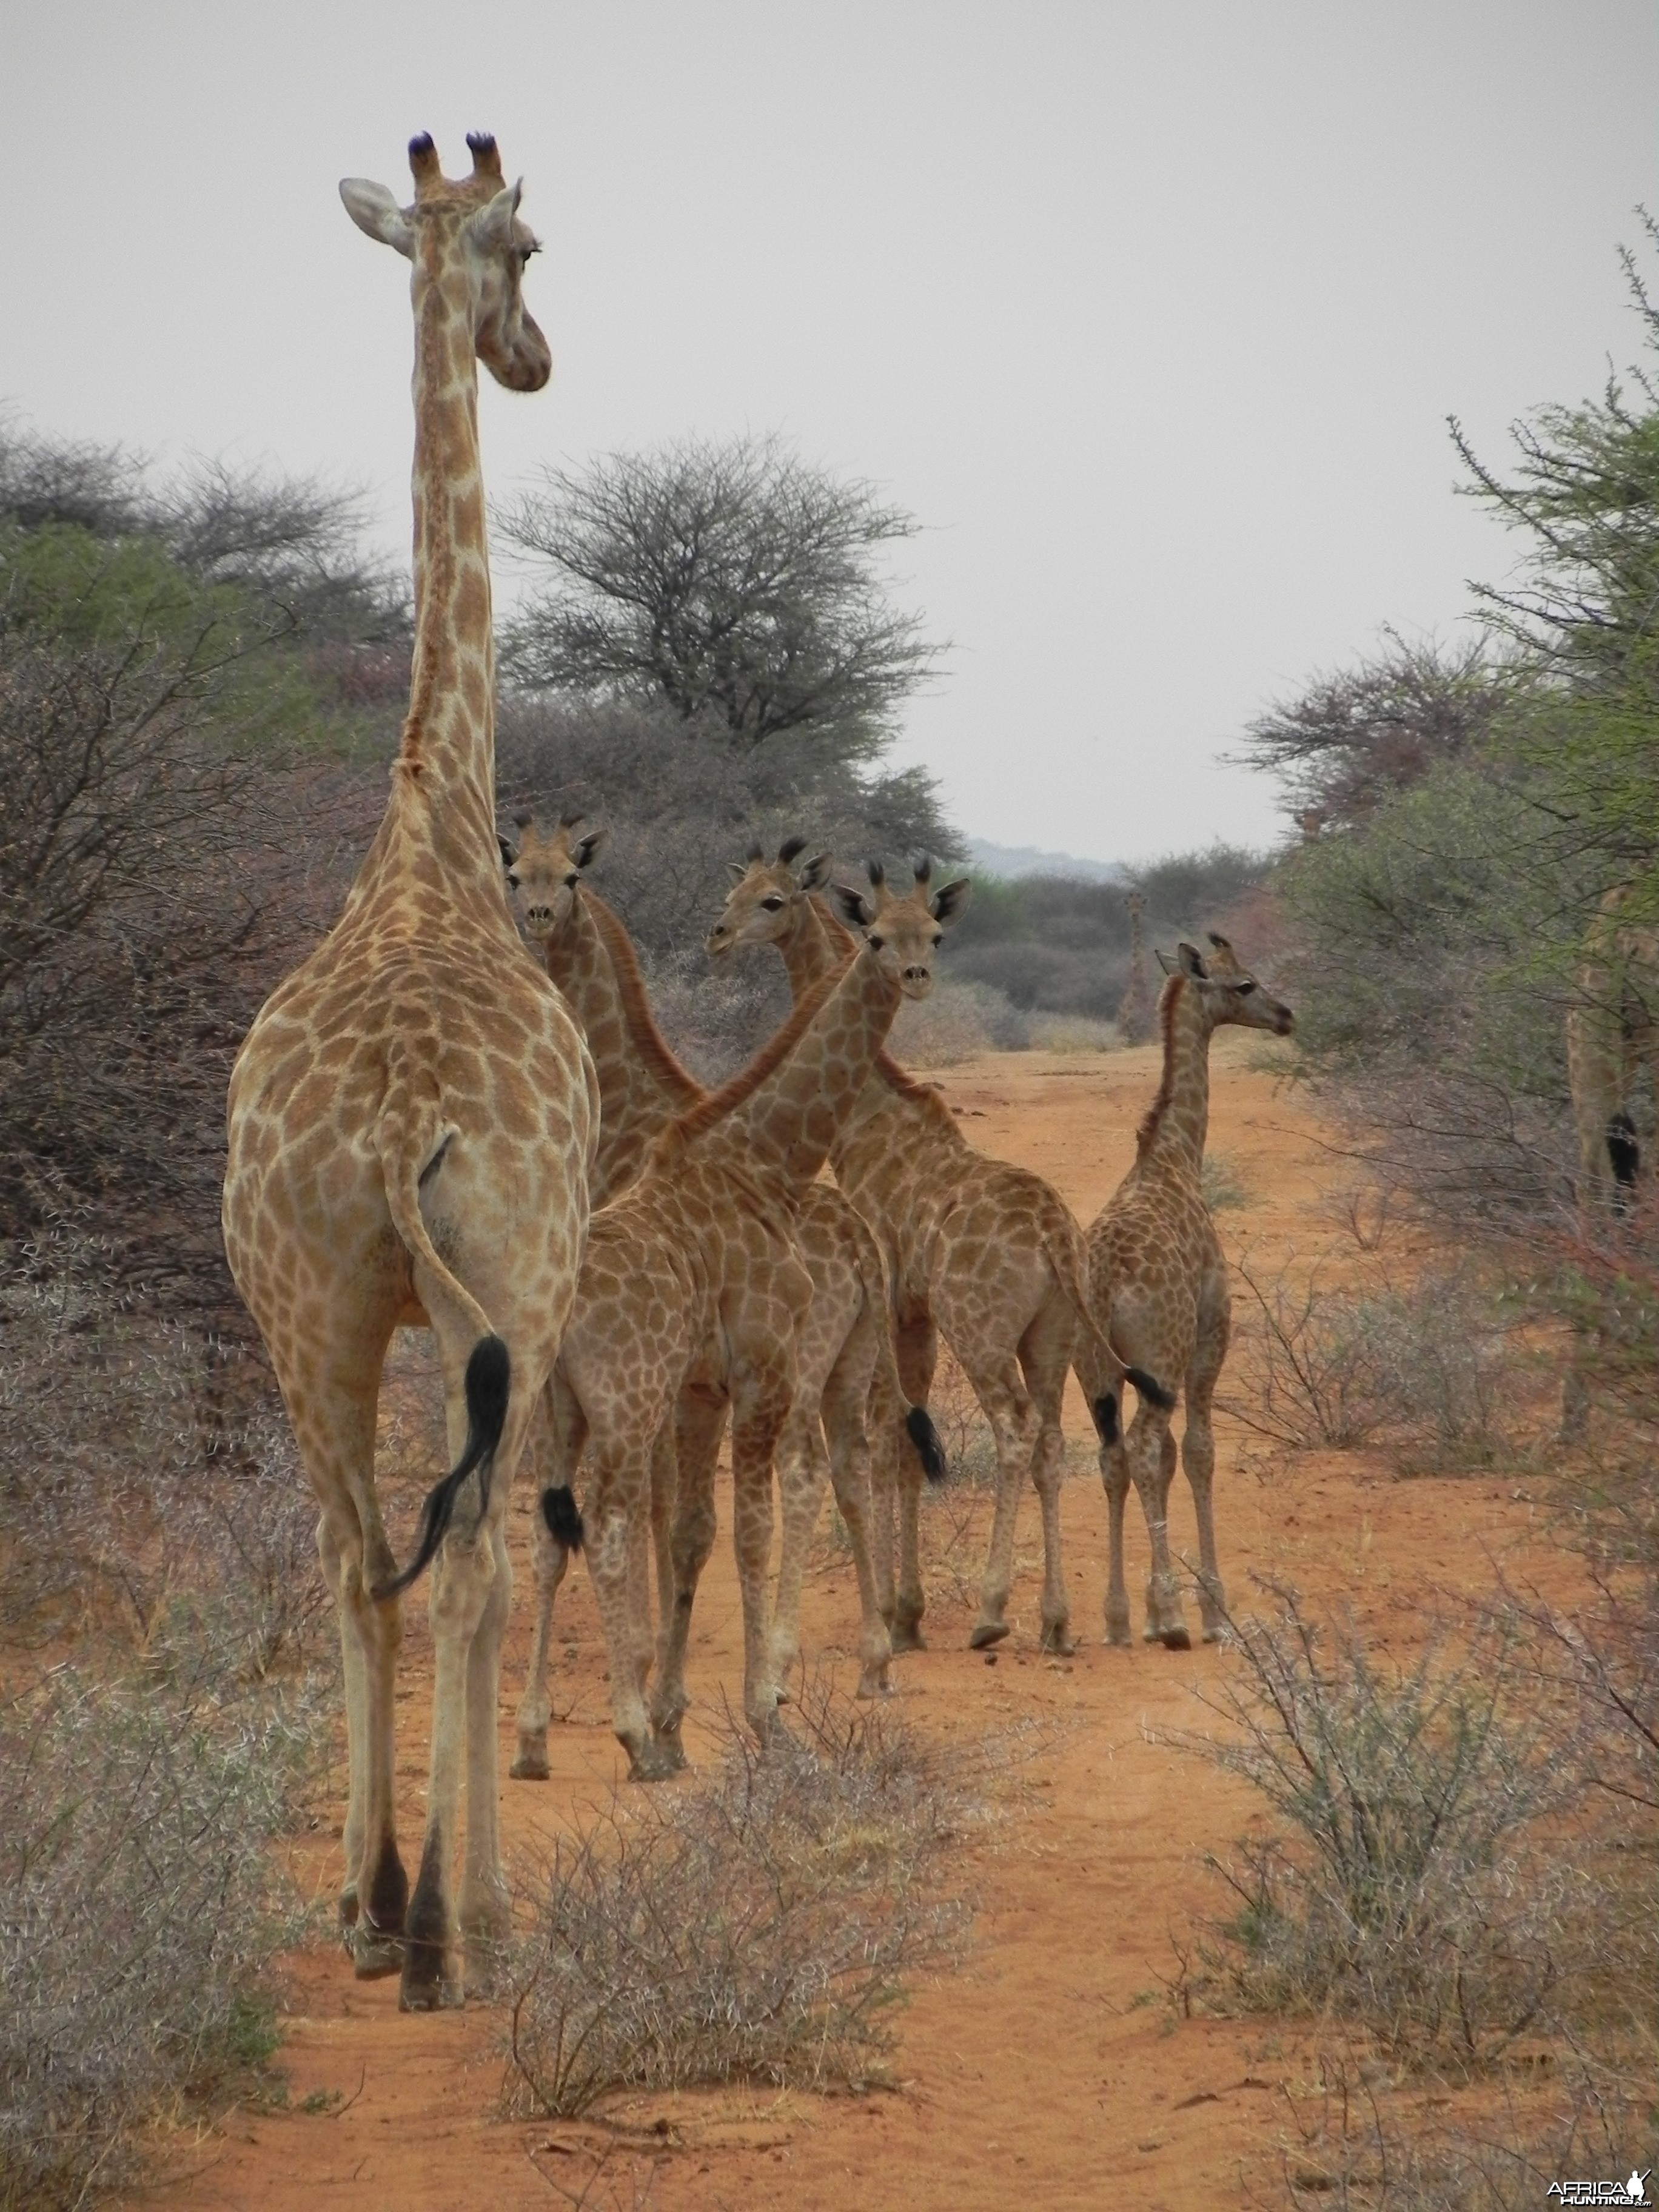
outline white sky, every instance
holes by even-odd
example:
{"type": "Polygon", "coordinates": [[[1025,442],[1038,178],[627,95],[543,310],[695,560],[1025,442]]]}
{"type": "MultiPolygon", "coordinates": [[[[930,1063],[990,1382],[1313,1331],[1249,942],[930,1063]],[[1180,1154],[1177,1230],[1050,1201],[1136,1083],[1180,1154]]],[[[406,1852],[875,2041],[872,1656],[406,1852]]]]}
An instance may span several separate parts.
{"type": "Polygon", "coordinates": [[[812,459],[874,479],[928,526],[902,556],[905,595],[955,647],[949,681],[910,708],[902,755],[928,763],[966,830],[1111,860],[1275,832],[1271,787],[1215,757],[1267,702],[1372,645],[1381,623],[1447,632],[1463,611],[1465,577],[1501,574],[1512,549],[1463,501],[1443,418],[1455,411],[1489,457],[1522,410],[1589,393],[1637,347],[1613,251],[1659,197],[1659,9],[1649,0],[1158,0],[1075,5],[930,0],[535,0],[246,4],[241,0],[0,0],[0,122],[12,185],[0,260],[0,394],[42,430],[129,442],[166,463],[199,452],[363,483],[389,543],[406,548],[410,330],[404,266],[349,225],[335,180],[362,173],[408,196],[406,138],[430,128],[452,173],[465,168],[465,130],[493,128],[545,246],[528,294],[556,355],[552,388],[531,399],[487,390],[485,469],[497,495],[536,465],[695,433],[781,429],[812,459]]]}

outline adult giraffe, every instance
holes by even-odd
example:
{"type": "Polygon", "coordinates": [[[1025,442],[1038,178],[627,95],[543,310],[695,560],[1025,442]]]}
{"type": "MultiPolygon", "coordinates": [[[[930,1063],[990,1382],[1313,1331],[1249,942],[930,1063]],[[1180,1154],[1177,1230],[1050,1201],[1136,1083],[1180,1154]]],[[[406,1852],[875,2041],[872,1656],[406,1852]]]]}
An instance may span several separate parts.
{"type": "Polygon", "coordinates": [[[447,181],[429,136],[410,142],[415,203],[400,210],[385,186],[350,179],[340,189],[353,221],[412,262],[416,629],[411,693],[386,815],[333,933],[267,1000],[232,1073],[222,1229],[234,1276],[264,1337],[321,1513],[318,1547],[340,1617],[350,1765],[341,1914],[360,1977],[400,1971],[405,2009],[459,2000],[450,1869],[465,1759],[469,1815],[459,1923],[471,1936],[503,1933],[508,1917],[497,1828],[496,1711],[501,1646],[512,1589],[502,1526],[507,1489],[571,1306],[588,1212],[587,1172],[598,1122],[598,1085],[579,1032],[554,987],[522,946],[504,895],[495,833],[491,605],[477,422],[477,360],[508,389],[537,391],[551,373],[548,346],[521,302],[521,272],[536,247],[489,137],[471,137],[471,176],[447,181]],[[439,1340],[453,1472],[430,1494],[416,1557],[398,1574],[374,1482],[375,1418],[384,1353],[398,1325],[430,1326],[439,1340]],[[401,1634],[400,1591],[435,1553],[430,1604],[436,1662],[428,1815],[420,1872],[412,1900],[396,1841],[393,1680],[401,1634]]]}

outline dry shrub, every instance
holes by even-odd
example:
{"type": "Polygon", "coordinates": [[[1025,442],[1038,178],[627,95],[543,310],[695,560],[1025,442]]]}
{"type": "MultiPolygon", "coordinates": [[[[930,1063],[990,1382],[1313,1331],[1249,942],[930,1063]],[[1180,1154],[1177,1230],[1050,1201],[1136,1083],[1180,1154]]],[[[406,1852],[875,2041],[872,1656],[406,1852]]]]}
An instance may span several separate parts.
{"type": "Polygon", "coordinates": [[[905,1000],[894,1024],[890,1048],[906,1065],[924,1067],[944,1066],[994,1052],[1026,1049],[1030,1042],[1030,1021],[999,988],[980,981],[943,981],[925,1000],[905,1000]]]}
{"type": "Polygon", "coordinates": [[[315,1552],[316,1504],[299,1469],[288,1427],[256,1376],[243,1382],[241,1355],[149,1310],[140,1290],[124,1280],[106,1244],[65,1234],[12,1250],[0,1279],[0,1497],[6,1510],[0,1543],[0,1632],[11,1640],[35,1640],[71,1626],[95,1628],[144,1649],[157,1637],[182,1637],[210,1592],[225,1664],[252,1678],[316,1656],[327,1602],[315,1552]]]}
{"type": "Polygon", "coordinates": [[[1239,1332],[1238,1373],[1249,1394],[1227,1408],[1259,1431],[1291,1447],[1347,1448],[1387,1437],[1437,1466],[1488,1466],[1514,1449],[1505,1417],[1517,1370],[1508,1328],[1471,1270],[1462,1265],[1428,1269],[1404,1288],[1381,1276],[1374,1286],[1356,1291],[1324,1288],[1316,1271],[1298,1283],[1289,1267],[1263,1281],[1243,1258],[1235,1263],[1250,1300],[1239,1332]]]}
{"type": "Polygon", "coordinates": [[[1322,2053],[1316,2078],[1304,2094],[1288,2093],[1292,2124],[1282,2148],[1284,2192],[1294,2208],[1341,2208],[1341,2212],[1525,2212],[1563,2200],[1549,2196],[1551,2184],[1589,2183],[1592,2191],[1577,2202],[1614,2202],[1610,2192],[1596,2199],[1595,2184],[1625,2185],[1631,2172],[1659,2165],[1654,2107],[1629,2083],[1571,2052],[1547,2100],[1528,2094],[1526,2083],[1506,2083],[1503,2104],[1482,2122],[1414,2105],[1402,2108],[1376,2086],[1376,2068],[1346,2051],[1322,2053]]]}
{"type": "Polygon", "coordinates": [[[1351,1625],[1316,1629],[1292,1593],[1274,1586],[1278,1615],[1232,1626],[1242,1668],[1206,1700],[1229,1725],[1226,1736],[1188,1744],[1253,1784],[1279,1817],[1275,1830],[1238,1843],[1237,1863],[1212,1862],[1234,1891],[1239,1908],[1205,1953],[1212,2001],[1254,2011],[1326,2013],[1359,2023],[1402,2060],[1467,2067],[1487,2062],[1539,2020],[1569,1968],[1561,1950],[1576,1864],[1567,1836],[1541,1825],[1569,1801],[1553,1740],[1540,1728],[1536,1676],[1501,1626],[1480,1631],[1459,1655],[1437,1633],[1409,1668],[1378,1666],[1351,1625]]]}
{"type": "Polygon", "coordinates": [[[1030,1048],[1059,1054],[1104,1053],[1128,1042],[1113,1023],[1083,1014],[1060,1014],[1036,1012],[1032,1015],[1029,1026],[1030,1048]]]}
{"type": "Polygon", "coordinates": [[[665,2090],[737,2080],[855,2087],[877,2075],[892,2037],[888,2022],[905,1975],[945,1957],[963,1935],[968,1910],[938,1879],[945,1850],[966,1807],[936,1758],[890,1709],[861,1706],[810,1681],[795,1709],[797,1730],[757,1755],[738,1725],[729,1723],[723,1764],[708,1781],[646,1799],[618,1796],[532,1871],[535,1926],[516,1948],[507,2100],[512,2109],[571,2118],[614,2092],[665,2090]]]}
{"type": "Polygon", "coordinates": [[[0,1711],[0,2207],[70,2206],[131,2170],[134,2132],[158,2107],[198,2101],[269,2056],[276,2040],[265,1971],[298,1924],[291,1902],[276,1903],[268,1843],[288,1825],[317,1739],[316,1717],[303,1699],[227,1698],[222,1655],[210,1645],[189,1670],[156,1670],[112,1681],[58,1669],[40,1689],[0,1711]]]}
{"type": "Polygon", "coordinates": [[[1231,1155],[1223,1152],[1206,1152],[1202,1163],[1201,1186],[1205,1202],[1212,1212],[1243,1207],[1250,1204],[1249,1194],[1231,1155]]]}

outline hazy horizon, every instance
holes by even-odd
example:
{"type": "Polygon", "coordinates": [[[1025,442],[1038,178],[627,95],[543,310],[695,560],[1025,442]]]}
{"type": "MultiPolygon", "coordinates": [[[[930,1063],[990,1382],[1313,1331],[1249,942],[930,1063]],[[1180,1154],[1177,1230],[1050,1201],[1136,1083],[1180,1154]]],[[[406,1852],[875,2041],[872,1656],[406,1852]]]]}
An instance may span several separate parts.
{"type": "Polygon", "coordinates": [[[454,171],[468,127],[493,128],[546,248],[528,290],[556,356],[551,392],[528,400],[485,389],[485,469],[498,501],[535,469],[683,435],[779,431],[813,461],[872,480],[925,526],[899,557],[900,597],[953,643],[948,679],[908,708],[896,762],[925,761],[965,835],[1110,861],[1284,833],[1267,782],[1216,758],[1270,701],[1374,647],[1381,627],[1448,634],[1466,612],[1465,579],[1503,575],[1516,549],[1455,487],[1449,413],[1501,469],[1510,421],[1537,404],[1585,398],[1638,349],[1615,248],[1644,245],[1633,208],[1653,198],[1659,119],[1659,12],[1637,0],[1360,9],[1316,4],[1028,8],[503,5],[467,23],[422,0],[398,10],[396,42],[349,12],[301,0],[280,16],[167,0],[142,10],[67,0],[10,18],[0,104],[24,206],[8,232],[0,398],[44,434],[123,442],[172,465],[198,453],[363,485],[377,542],[407,561],[410,325],[404,270],[349,224],[336,180],[368,173],[407,198],[406,138],[428,127],[454,171]]]}

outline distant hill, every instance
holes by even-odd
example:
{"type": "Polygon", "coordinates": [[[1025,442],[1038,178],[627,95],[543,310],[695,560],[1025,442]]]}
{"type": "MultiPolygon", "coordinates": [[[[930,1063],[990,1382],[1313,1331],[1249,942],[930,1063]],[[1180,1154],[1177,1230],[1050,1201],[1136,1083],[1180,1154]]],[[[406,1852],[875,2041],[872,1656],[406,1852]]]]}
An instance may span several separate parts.
{"type": "Polygon", "coordinates": [[[1131,878],[1130,871],[1121,863],[1110,863],[1035,848],[1009,847],[973,836],[967,840],[970,861],[977,868],[1000,878],[1058,877],[1073,880],[1107,883],[1127,883],[1131,878]]]}

